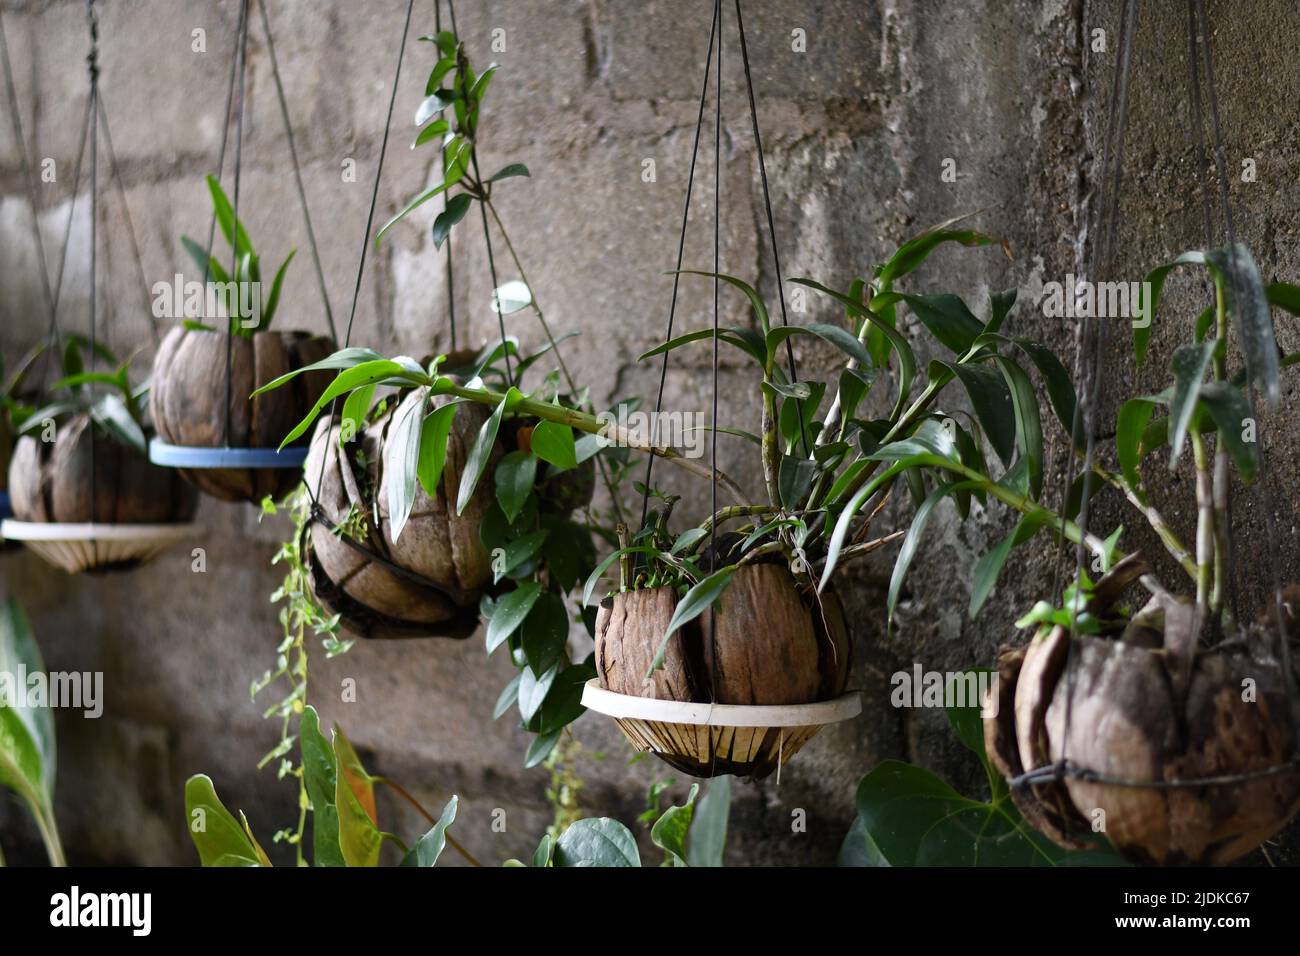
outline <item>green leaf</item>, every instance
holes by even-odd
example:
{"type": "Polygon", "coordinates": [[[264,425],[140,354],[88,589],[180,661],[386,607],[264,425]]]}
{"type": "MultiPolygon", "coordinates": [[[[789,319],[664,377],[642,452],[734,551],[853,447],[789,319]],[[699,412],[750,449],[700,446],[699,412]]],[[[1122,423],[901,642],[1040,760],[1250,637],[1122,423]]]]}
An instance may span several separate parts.
{"type": "Polygon", "coordinates": [[[681,270],[681,274],[699,276],[709,278],[715,278],[727,283],[740,290],[748,299],[763,335],[767,335],[771,328],[766,307],[761,297],[755,288],[736,277],[720,273],[691,270],[681,270]]]}
{"type": "Polygon", "coordinates": [[[410,848],[400,865],[404,867],[434,867],[446,844],[446,831],[455,820],[458,804],[458,797],[453,795],[444,808],[436,824],[410,848]]]}
{"type": "Polygon", "coordinates": [[[403,209],[384,224],[375,236],[376,246],[380,242],[386,233],[398,222],[404,218],[421,205],[455,185],[455,181],[449,178],[421,193],[407,204],[403,209]]]}
{"type": "Polygon", "coordinates": [[[939,341],[958,355],[965,353],[974,341],[984,330],[983,326],[958,296],[950,294],[926,295],[903,294],[899,297],[908,304],[914,313],[939,341]]]}
{"type": "Polygon", "coordinates": [[[532,491],[535,480],[538,459],[535,455],[516,450],[505,455],[497,464],[494,474],[497,500],[508,521],[513,523],[518,516],[532,491]]]}
{"type": "Polygon", "coordinates": [[[1009,465],[1016,445],[1017,425],[1014,405],[1011,393],[1003,376],[991,369],[984,366],[941,362],[932,362],[930,368],[931,379],[937,378],[936,369],[941,368],[952,372],[965,388],[977,417],[995,451],[1004,464],[1009,465]]]}
{"type": "Polygon", "coordinates": [[[493,312],[498,312],[502,315],[509,315],[520,311],[532,304],[533,300],[532,293],[526,283],[518,280],[512,280],[496,287],[491,305],[493,312]]]}
{"type": "Polygon", "coordinates": [[[668,642],[671,636],[684,625],[697,617],[716,602],[728,585],[736,569],[733,565],[718,570],[690,588],[675,608],[646,676],[647,681],[655,670],[662,666],[668,642]]]}
{"type": "Polygon", "coordinates": [[[490,654],[521,625],[542,592],[542,585],[536,581],[521,582],[516,589],[503,596],[497,601],[487,628],[486,637],[487,652],[490,654]]]}
{"type": "Polygon", "coordinates": [[[518,694],[518,703],[521,719],[527,724],[540,709],[559,672],[560,664],[555,663],[539,676],[535,674],[531,667],[525,667],[521,673],[518,694]]]}
{"type": "Polygon", "coordinates": [[[782,504],[786,509],[796,509],[808,494],[819,471],[817,462],[805,458],[782,454],[779,467],[778,488],[782,504]]]}
{"type": "Polygon", "coordinates": [[[191,838],[199,854],[201,865],[205,867],[254,867],[270,865],[263,851],[250,837],[244,828],[224,806],[216,794],[212,781],[207,775],[197,774],[188,779],[185,786],[186,815],[191,838]]]}
{"type": "Polygon", "coordinates": [[[559,867],[637,867],[641,865],[635,839],[629,830],[622,824],[615,820],[607,818],[588,818],[575,821],[557,841],[554,850],[554,866],[559,867]]]}
{"type": "Polygon", "coordinates": [[[447,201],[445,209],[436,217],[432,227],[432,236],[435,248],[440,248],[454,226],[462,220],[468,211],[473,201],[471,196],[467,193],[460,193],[447,201]]]}
{"type": "Polygon", "coordinates": [[[961,483],[953,482],[938,487],[927,496],[918,509],[902,542],[892,573],[887,596],[887,621],[891,624],[903,581],[918,548],[926,526],[935,507],[961,483]]]}
{"type": "Polygon", "coordinates": [[[1042,526],[1048,523],[1048,516],[1042,512],[1035,512],[1021,517],[1012,533],[978,560],[974,571],[969,608],[969,618],[974,619],[991,593],[1011,551],[1032,538],[1042,526]]]}
{"type": "Polygon", "coordinates": [[[527,166],[521,163],[514,163],[506,166],[490,176],[487,180],[488,183],[498,182],[505,179],[517,177],[529,177],[530,173],[527,166]]]}
{"type": "Polygon", "coordinates": [[[334,727],[334,750],[337,768],[335,798],[339,821],[339,845],[341,854],[348,867],[377,867],[383,837],[376,825],[376,814],[373,779],[365,770],[346,736],[336,723],[334,727]]]}
{"type": "Polygon", "coordinates": [[[1245,440],[1244,433],[1246,422],[1253,417],[1250,404],[1243,390],[1227,382],[1210,382],[1201,386],[1200,401],[1209,412],[1217,428],[1219,438],[1235,463],[1244,482],[1252,482],[1257,476],[1259,463],[1257,442],[1245,440]]]}
{"type": "MultiPolygon", "coordinates": [[[[527,666],[525,670],[535,675],[542,675],[567,661],[568,615],[563,596],[551,591],[544,591],[529,612],[522,624],[520,644],[527,666]]],[[[540,691],[535,702],[529,704],[527,712],[523,714],[524,722],[528,721],[540,706],[555,676],[554,673],[540,691]]],[[[521,713],[526,709],[522,699],[525,695],[525,684],[521,682],[519,689],[521,713]]]]}
{"type": "Polygon", "coordinates": [[[990,294],[990,321],[983,327],[982,334],[988,334],[998,332],[1016,302],[1019,290],[1014,287],[1004,291],[990,294]]]}
{"type": "Polygon", "coordinates": [[[946,242],[955,242],[968,247],[996,244],[1004,244],[994,236],[973,230],[952,230],[951,226],[975,214],[971,213],[953,218],[927,229],[901,245],[897,250],[879,269],[878,276],[885,285],[889,285],[897,279],[908,274],[920,265],[936,247],[946,242]]]}
{"type": "Polygon", "coordinates": [[[481,427],[469,452],[459,487],[456,510],[459,516],[472,499],[479,482],[490,461],[496,445],[496,440],[502,418],[516,390],[512,387],[510,392],[504,397],[481,427]]]}
{"type": "Polygon", "coordinates": [[[1141,440],[1143,433],[1157,407],[1155,403],[1143,398],[1135,398],[1124,403],[1117,414],[1116,449],[1122,473],[1127,484],[1136,492],[1140,499],[1144,499],[1139,468],[1142,459],[1141,440]]]}
{"type": "MultiPolygon", "coordinates": [[[[56,768],[56,744],[52,710],[47,706],[27,706],[27,701],[19,695],[9,701],[0,695],[0,713],[12,714],[15,730],[0,737],[0,767],[21,768],[27,784],[47,801],[53,792],[56,768]]],[[[29,676],[46,671],[27,616],[16,599],[8,598],[0,606],[0,674],[16,675],[25,670],[29,676]]],[[[18,789],[7,780],[5,770],[0,769],[0,783],[18,789]]]]}
{"type": "Polygon", "coordinates": [[[296,249],[293,249],[281,264],[274,277],[269,295],[266,301],[263,305],[260,320],[259,331],[269,331],[277,309],[286,270],[296,254],[296,249]]]}
{"type": "Polygon", "coordinates": [[[562,471],[574,468],[578,465],[572,427],[554,422],[542,421],[534,428],[531,439],[531,447],[533,454],[562,471]]]}
{"type": "Polygon", "coordinates": [[[1175,379],[1174,392],[1169,414],[1173,426],[1170,437],[1171,447],[1170,468],[1174,467],[1180,454],[1207,371],[1211,363],[1217,344],[1214,340],[1196,345],[1184,345],[1175,350],[1172,362],[1175,379]]]}
{"type": "Polygon", "coordinates": [[[439,407],[424,417],[421,427],[417,468],[417,477],[424,492],[432,498],[437,498],[444,469],[449,435],[459,402],[452,402],[439,407]]]}
{"type": "Polygon", "coordinates": [[[414,149],[436,138],[440,138],[450,131],[450,125],[446,119],[440,119],[429,123],[423,127],[410,147],[414,149]]]}
{"type": "Polygon", "coordinates": [[[345,435],[350,435],[354,438],[362,433],[372,404],[376,385],[363,386],[351,392],[345,401],[341,415],[340,441],[341,445],[345,435]]]}
{"type": "Polygon", "coordinates": [[[419,401],[406,400],[399,408],[384,444],[384,466],[387,476],[389,518],[393,541],[398,540],[407,523],[415,500],[421,436],[427,393],[421,392],[419,401]]]}
{"type": "Polygon", "coordinates": [[[529,769],[539,765],[547,758],[558,742],[563,732],[562,728],[537,736],[530,744],[525,757],[524,768],[529,769]]]}
{"type": "MultiPolygon", "coordinates": [[[[502,558],[498,566],[494,561],[494,584],[509,575],[535,555],[536,555],[550,534],[550,529],[543,528],[525,535],[510,542],[504,546],[502,558]]],[[[554,562],[552,562],[551,573],[555,573],[554,562]]]]}
{"type": "Polygon", "coordinates": [[[337,398],[357,388],[397,377],[409,379],[409,373],[402,365],[394,361],[384,359],[364,362],[340,372],[325,390],[307,415],[285,438],[280,445],[281,449],[291,444],[307,431],[322,410],[337,398]]]}
{"type": "Polygon", "coordinates": [[[1037,398],[1033,385],[1025,371],[1013,360],[1007,357],[995,354],[992,358],[1001,371],[1011,396],[1014,413],[1016,445],[1026,463],[1031,496],[1037,500],[1041,492],[1044,456],[1041,423],[1037,398]]]}
{"type": "Polygon", "coordinates": [[[699,784],[692,784],[686,802],[683,806],[670,806],[660,817],[651,828],[651,839],[655,844],[664,850],[674,867],[687,867],[686,839],[691,823],[699,788],[699,784]]]}
{"type": "MultiPolygon", "coordinates": [[[[737,348],[756,362],[761,367],[765,366],[766,348],[763,338],[753,330],[734,327],[725,327],[718,330],[719,341],[737,348]]],[[[694,342],[711,340],[714,334],[712,328],[707,328],[684,334],[647,351],[638,356],[638,362],[694,342]]]]}
{"type": "Polygon", "coordinates": [[[319,717],[314,707],[306,705],[300,718],[299,733],[303,777],[313,816],[313,865],[341,867],[346,865],[339,846],[339,831],[338,812],[334,801],[337,782],[337,770],[333,749],[320,730],[319,717]]]}
{"type": "Polygon", "coordinates": [[[251,244],[241,222],[237,221],[231,204],[216,178],[208,174],[206,181],[212,198],[217,220],[228,244],[233,242],[236,255],[241,257],[252,252],[251,244]]]}
{"type": "Polygon", "coordinates": [[[337,351],[326,358],[283,375],[260,387],[249,396],[255,397],[279,387],[301,374],[312,371],[349,369],[366,362],[384,360],[383,356],[371,349],[351,347],[337,351]]]}
{"type": "Polygon", "coordinates": [[[1260,391],[1270,405],[1276,407],[1280,399],[1280,377],[1279,352],[1269,306],[1269,297],[1252,254],[1245,245],[1238,243],[1229,251],[1215,251],[1208,257],[1226,273],[1230,307],[1235,318],[1243,354],[1252,385],[1260,391]]]}
{"type": "Polygon", "coordinates": [[[1300,285],[1282,282],[1268,284],[1265,288],[1265,294],[1268,302],[1296,316],[1300,316],[1300,285]]]}
{"type": "Polygon", "coordinates": [[[723,775],[711,779],[693,815],[687,841],[687,862],[690,867],[698,868],[719,867],[724,866],[724,856],[731,801],[731,776],[723,775]]]}
{"type": "Polygon", "coordinates": [[[497,720],[507,712],[517,701],[521,673],[517,673],[501,692],[493,710],[493,720],[497,720]]]}
{"type": "Polygon", "coordinates": [[[554,842],[549,834],[543,836],[533,856],[531,865],[534,867],[545,867],[550,864],[552,851],[554,842]]]}
{"type": "Polygon", "coordinates": [[[805,326],[782,326],[771,330],[765,337],[765,342],[769,363],[774,362],[777,349],[782,342],[794,335],[800,334],[817,336],[835,347],[864,366],[872,366],[872,360],[865,347],[849,331],[837,326],[815,323],[805,326]]]}

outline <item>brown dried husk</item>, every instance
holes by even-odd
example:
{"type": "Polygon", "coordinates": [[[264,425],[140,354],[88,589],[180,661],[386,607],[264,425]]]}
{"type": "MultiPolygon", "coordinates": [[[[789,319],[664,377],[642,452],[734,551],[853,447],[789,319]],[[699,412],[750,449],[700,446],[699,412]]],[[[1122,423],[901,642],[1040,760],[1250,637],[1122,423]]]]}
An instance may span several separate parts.
{"type": "MultiPolygon", "coordinates": [[[[418,484],[410,518],[396,541],[392,540],[383,449],[389,423],[411,403],[423,400],[419,390],[371,424],[340,454],[340,424],[322,419],[316,427],[303,475],[327,518],[337,526],[347,525],[350,512],[365,516],[366,540],[352,543],[320,521],[311,522],[304,552],[315,597],[353,633],[370,638],[440,637],[467,638],[478,624],[478,602],[492,581],[491,561],[479,538],[479,525],[493,502],[493,469],[501,453],[498,445],[464,513],[455,514],[455,502],[470,447],[489,413],[474,402],[459,404],[449,435],[445,463],[437,496],[430,498],[418,484]],[[353,457],[359,443],[366,465],[363,471],[353,457]],[[401,573],[374,559],[376,555],[409,573],[401,573]]],[[[450,400],[439,395],[430,401],[434,408],[450,400]]]]}
{"type": "Polygon", "coordinates": [[[617,593],[601,604],[596,621],[596,667],[603,687],[618,693],[673,701],[763,705],[796,704],[831,699],[844,692],[852,649],[841,604],[833,592],[806,598],[785,565],[765,563],[738,568],[715,608],[716,641],[707,611],[670,636],[662,667],[645,679],[679,598],[671,587],[617,593]]]}
{"type": "Polygon", "coordinates": [[[52,523],[157,524],[189,522],[197,507],[197,494],[172,470],[152,465],[144,454],[96,429],[88,414],[75,415],[57,427],[54,442],[45,442],[32,435],[21,435],[15,446],[8,475],[14,517],[22,521],[52,523]]]}
{"type": "MultiPolygon", "coordinates": [[[[276,378],[329,356],[336,347],[331,339],[302,332],[256,332],[250,337],[176,326],[161,341],[153,366],[150,410],[159,438],[171,445],[201,447],[278,448],[282,440],[306,416],[334,376],[330,371],[307,372],[268,392],[250,399],[252,392],[276,378]],[[230,351],[229,388],[227,376],[227,347],[230,351]]],[[[268,495],[278,499],[293,490],[300,479],[296,468],[280,469],[180,469],[185,478],[206,493],[226,501],[259,501],[268,495]]],[[[293,444],[306,443],[305,435],[293,444]]]]}
{"type": "MultiPolygon", "coordinates": [[[[1248,628],[1242,638],[1211,649],[1182,651],[1149,646],[1150,628],[1130,626],[1123,639],[1077,636],[1070,680],[1065,679],[1070,634],[1061,626],[1038,636],[1025,649],[1004,648],[999,657],[998,714],[985,720],[986,749],[993,764],[1008,778],[1062,760],[1113,779],[1165,782],[1241,774],[1286,764],[1294,754],[1293,718],[1280,667],[1268,650],[1274,634],[1258,626],[1248,628]],[[1243,701],[1243,681],[1253,681],[1255,701],[1243,701]]],[[[1300,775],[1288,772],[1245,781],[1180,788],[1130,787],[1071,778],[1012,790],[1013,798],[1027,820],[1061,846],[1078,849],[1088,845],[1094,820],[1104,820],[1104,835],[1128,860],[1150,864],[1208,864],[1234,861],[1280,830],[1300,808],[1300,775]]],[[[1182,614],[1189,608],[1169,601],[1163,616],[1182,614]]]]}

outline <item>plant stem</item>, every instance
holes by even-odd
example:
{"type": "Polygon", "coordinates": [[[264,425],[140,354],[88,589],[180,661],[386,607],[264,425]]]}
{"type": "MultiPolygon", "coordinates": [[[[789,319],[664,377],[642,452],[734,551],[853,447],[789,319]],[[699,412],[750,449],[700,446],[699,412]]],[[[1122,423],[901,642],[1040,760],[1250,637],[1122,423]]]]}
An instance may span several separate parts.
{"type": "MultiPolygon", "coordinates": [[[[530,291],[531,307],[536,315],[567,384],[571,395],[576,397],[578,390],[560,351],[558,343],[536,299],[534,287],[529,280],[511,239],[493,203],[485,194],[482,201],[496,223],[520,278],[530,291]]],[[[624,521],[622,509],[612,480],[603,459],[597,457],[596,463],[610,497],[616,521],[624,521]]]]}
{"type": "Polygon", "coordinates": [[[66,867],[67,863],[52,811],[47,811],[48,804],[43,805],[29,795],[28,800],[29,808],[37,825],[51,865],[55,867],[66,867]]]}
{"type": "MultiPolygon", "coordinates": [[[[1216,616],[1221,615],[1225,603],[1228,573],[1227,562],[1230,552],[1228,511],[1229,507],[1229,462],[1226,444],[1221,433],[1216,437],[1212,492],[1215,536],[1214,581],[1211,596],[1211,607],[1216,616]]],[[[1228,331],[1226,289],[1222,277],[1215,277],[1216,336],[1218,344],[1215,353],[1213,367],[1215,381],[1223,381],[1226,377],[1226,344],[1228,331]]]]}
{"type": "MultiPolygon", "coordinates": [[[[774,394],[770,388],[763,388],[761,452],[762,466],[766,490],[771,505],[775,508],[780,508],[779,475],[780,451],[778,446],[777,423],[774,394]]],[[[765,385],[770,383],[765,374],[765,385]]]]}
{"type": "Polygon", "coordinates": [[[842,565],[848,560],[871,553],[901,538],[907,533],[907,529],[901,529],[880,538],[846,547],[840,551],[837,564],[842,565]]]}
{"type": "MultiPolygon", "coordinates": [[[[404,799],[425,818],[431,826],[437,824],[437,819],[426,809],[408,792],[399,784],[387,778],[376,776],[376,780],[383,783],[404,799]]],[[[474,867],[482,867],[481,863],[472,855],[448,832],[444,831],[445,842],[450,846],[468,862],[474,867]]]]}
{"type": "Polygon", "coordinates": [[[1194,582],[1198,579],[1198,569],[1195,559],[1155,507],[1142,501],[1135,491],[1119,476],[1108,471],[1098,463],[1094,461],[1093,472],[1104,481],[1124,494],[1130,505],[1139,511],[1165,547],[1167,551],[1194,582]]]}
{"type": "Polygon", "coordinates": [[[1193,449],[1196,469],[1196,496],[1198,507],[1196,542],[1197,584],[1197,605],[1203,608],[1209,604],[1215,555],[1214,537],[1215,529],[1212,480],[1203,440],[1198,428],[1193,423],[1188,432],[1193,449]]]}
{"type": "MultiPolygon", "coordinates": [[[[673,463],[687,471],[706,479],[715,479],[738,501],[745,501],[745,494],[733,480],[722,472],[684,457],[675,448],[654,446],[633,436],[622,426],[613,427],[611,443],[653,454],[673,463]]],[[[600,434],[609,430],[609,424],[588,413],[524,397],[514,408],[524,414],[572,427],[591,434],[600,434]]],[[[441,379],[435,387],[438,394],[447,394],[488,405],[498,405],[506,396],[502,393],[485,388],[473,389],[457,385],[446,379],[441,379]]]]}

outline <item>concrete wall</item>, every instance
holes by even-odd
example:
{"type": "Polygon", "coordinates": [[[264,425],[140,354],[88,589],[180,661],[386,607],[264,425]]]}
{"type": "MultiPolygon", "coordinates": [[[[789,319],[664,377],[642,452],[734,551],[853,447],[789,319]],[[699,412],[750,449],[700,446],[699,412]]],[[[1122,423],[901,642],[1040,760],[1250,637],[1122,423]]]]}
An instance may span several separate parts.
{"type": "MultiPolygon", "coordinates": [[[[1008,325],[1073,357],[1072,329],[1033,308],[1042,285],[1082,266],[1097,133],[1118,43],[1117,0],[805,0],[748,3],[747,28],[784,269],[843,289],[910,233],[954,214],[986,208],[979,224],[1009,240],[1014,262],[994,249],[938,253],[910,283],[916,291],[958,291],[980,312],[990,291],[1019,285],[1023,300],[1008,325]],[[1108,52],[1081,54],[1080,37],[1104,28],[1108,52]],[[793,30],[806,30],[807,52],[791,50],[793,30]],[[956,182],[941,177],[947,159],[956,160],[956,182]]],[[[701,0],[460,0],[458,22],[475,63],[500,62],[485,115],[484,166],[526,162],[533,178],[503,184],[500,205],[550,322],[584,334],[564,347],[597,401],[653,392],[658,371],[634,359],[662,335],[711,6],[701,0]],[[506,51],[488,52],[495,28],[505,29],[506,51]],[[655,161],[657,182],[642,181],[646,159],[655,161]]],[[[166,864],[194,861],[183,820],[182,781],[196,770],[211,773],[228,805],[243,807],[261,835],[292,822],[295,788],[253,765],[278,737],[247,688],[270,663],[278,637],[271,558],[284,525],[258,523],[253,508],[203,502],[207,573],[195,574],[183,548],[127,576],[67,578],[24,552],[0,557],[4,588],[29,607],[50,668],[104,671],[108,710],[98,722],[60,716],[58,814],[73,861],[166,864]]],[[[1010,622],[1051,584],[1051,553],[1018,554],[979,620],[966,617],[972,562],[1011,528],[1002,511],[961,522],[945,507],[932,523],[891,634],[884,631],[884,588],[893,553],[860,567],[842,586],[858,631],[854,684],[865,691],[863,717],[827,730],[775,781],[736,787],[731,862],[830,863],[851,820],[854,783],[883,757],[917,759],[974,792],[982,777],[936,713],[889,708],[889,674],[916,661],[937,671],[985,664],[1013,632],[1010,622]],[[807,810],[807,833],[791,834],[791,812],[807,810]]],[[[361,644],[340,660],[313,662],[312,693],[326,719],[339,719],[373,766],[434,803],[461,794],[460,838],[484,860],[527,853],[548,821],[546,770],[520,770],[527,736],[489,715],[509,664],[486,659],[478,637],[459,643],[361,644]],[[343,705],[334,689],[345,676],[357,681],[359,700],[343,705]],[[491,831],[493,809],[507,810],[506,832],[491,831]]],[[[215,165],[237,3],[188,0],[104,0],[102,15],[104,97],[149,282],[187,268],[178,235],[206,235],[209,207],[201,180],[215,165]],[[206,30],[207,53],[191,51],[196,28],[206,30]]],[[[347,316],[405,3],[281,0],[270,10],[334,314],[347,316]],[[342,181],[346,161],[356,161],[356,182],[342,181]]],[[[1297,75],[1292,62],[1300,17],[1288,0],[1211,1],[1230,169],[1255,157],[1259,181],[1232,184],[1240,234],[1253,246],[1266,279],[1297,277],[1297,75]]],[[[1126,279],[1202,240],[1186,104],[1185,14],[1181,4],[1146,4],[1138,34],[1120,241],[1126,279]]],[[[52,258],[67,214],[85,82],[83,5],[71,0],[1,0],[23,116],[35,155],[57,160],[58,182],[40,185],[38,212],[52,258]]],[[[249,46],[249,97],[240,211],[267,261],[297,247],[279,323],[325,331],[258,18],[249,46]]],[[[444,274],[426,229],[433,213],[405,222],[370,260],[356,315],[354,342],[420,354],[447,345],[444,274]]],[[[776,295],[733,20],[726,4],[721,266],[776,295]]],[[[0,130],[0,343],[6,357],[35,341],[45,320],[17,154],[7,117],[0,130]]],[[[636,817],[649,784],[669,771],[632,755],[609,722],[590,714],[576,725],[584,813],[636,817]]],[[[150,350],[146,303],[123,240],[121,204],[106,192],[102,332],[119,351],[150,350]]],[[[411,42],[378,201],[380,222],[434,175],[431,153],[406,149],[430,53],[411,42]]],[[[479,234],[462,225],[455,241],[461,337],[483,342],[496,331],[479,234]]],[[[1158,384],[1182,327],[1171,320],[1158,327],[1151,362],[1138,374],[1118,342],[1109,358],[1107,397],[1158,384]]],[[[1297,444],[1293,430],[1273,430],[1285,570],[1294,579],[1297,444]]],[[[711,402],[706,350],[686,352],[669,369],[667,407],[705,412],[711,402]]],[[[87,328],[86,203],[81,193],[64,295],[63,328],[87,328]]],[[[723,424],[757,427],[756,384],[725,354],[721,378],[723,424]]],[[[685,263],[711,265],[711,188],[697,188],[685,263]]],[[[1258,594],[1261,504],[1248,493],[1241,581],[1247,596],[1258,594]]],[[[0,809],[0,844],[12,860],[40,858],[23,813],[0,809]]],[[[723,441],[719,465],[757,493],[762,479],[746,444],[723,441]]],[[[695,517],[707,506],[707,487],[661,466],[656,472],[695,517]]],[[[707,321],[710,287],[684,282],[678,329],[707,321]]],[[[1187,532],[1189,480],[1159,489],[1171,520],[1187,532]]],[[[797,359],[811,376],[834,361],[824,349],[800,343],[797,359]]],[[[1185,314],[1199,288],[1183,279],[1167,302],[1185,314]]],[[[723,322],[747,322],[739,296],[725,295],[723,322]]],[[[397,832],[420,832],[420,820],[391,805],[397,832]]],[[[522,315],[511,329],[532,344],[542,333],[522,315]]],[[[903,527],[911,505],[895,503],[882,523],[903,527]]],[[[837,319],[814,299],[800,321],[837,319]]],[[[433,4],[421,1],[415,31],[430,31],[433,4]]],[[[1300,347],[1300,333],[1281,332],[1289,351],[1300,347]]]]}

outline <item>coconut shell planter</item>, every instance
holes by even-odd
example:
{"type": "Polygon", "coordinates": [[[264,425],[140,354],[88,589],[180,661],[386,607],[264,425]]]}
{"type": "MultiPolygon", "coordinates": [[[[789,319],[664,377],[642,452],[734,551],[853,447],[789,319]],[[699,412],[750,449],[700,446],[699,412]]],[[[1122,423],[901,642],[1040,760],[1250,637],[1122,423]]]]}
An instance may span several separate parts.
{"type": "Polygon", "coordinates": [[[1104,820],[1105,837],[1130,861],[1149,864],[1218,864],[1237,859],[1279,831],[1300,808],[1300,775],[1285,770],[1295,753],[1294,720],[1281,666],[1269,650],[1275,630],[1252,625],[1239,638],[1210,649],[1198,648],[1199,628],[1192,604],[1155,600],[1129,622],[1118,639],[1077,634],[1070,678],[1066,672],[1070,635],[1061,625],[1040,633],[1027,647],[1003,650],[998,661],[999,713],[985,721],[986,747],[991,760],[1008,779],[1064,760],[1086,771],[1011,789],[1017,805],[1027,820],[1064,848],[1086,848],[1096,820],[1104,820]]]}
{"type": "Polygon", "coordinates": [[[73,416],[58,427],[54,442],[45,442],[32,435],[23,435],[16,443],[7,478],[15,519],[4,521],[4,537],[23,541],[48,561],[71,572],[86,570],[103,571],[129,568],[151,558],[195,530],[190,522],[197,507],[197,494],[173,471],[152,465],[141,452],[100,432],[85,413],[73,416]]]}
{"type": "Polygon", "coordinates": [[[259,386],[323,359],[335,351],[332,340],[302,332],[262,331],[247,337],[202,329],[176,326],[163,339],[154,362],[150,406],[158,437],[150,450],[154,462],[182,465],[202,460],[206,465],[181,467],[180,473],[203,492],[225,501],[259,501],[268,495],[277,499],[292,491],[300,479],[299,467],[306,452],[306,436],[277,453],[280,441],[310,410],[333,376],[325,370],[297,375],[283,387],[249,398],[259,386]],[[229,383],[227,387],[227,350],[230,354],[229,383]]]}
{"type": "Polygon", "coordinates": [[[763,563],[738,568],[711,616],[703,613],[670,636],[663,665],[646,678],[679,599],[674,587],[620,592],[602,601],[596,621],[596,679],[589,684],[583,702],[590,708],[613,717],[631,743],[685,773],[702,777],[730,774],[758,779],[775,772],[827,723],[855,716],[861,708],[856,694],[844,695],[852,649],[841,604],[831,592],[817,602],[803,595],[790,572],[780,563],[763,563]]]}

